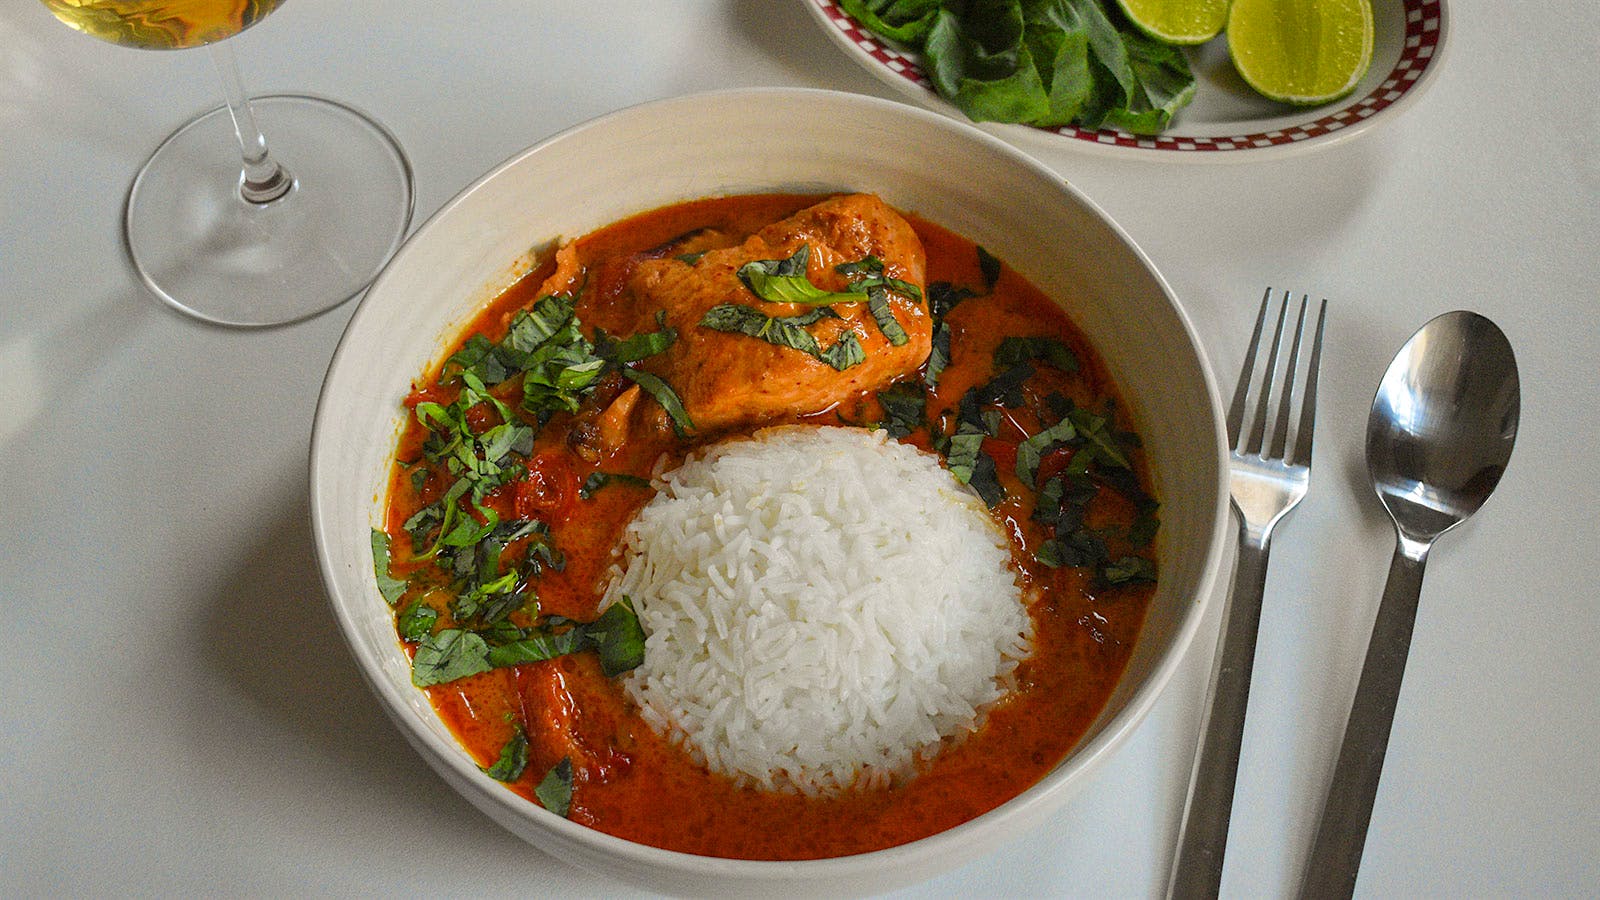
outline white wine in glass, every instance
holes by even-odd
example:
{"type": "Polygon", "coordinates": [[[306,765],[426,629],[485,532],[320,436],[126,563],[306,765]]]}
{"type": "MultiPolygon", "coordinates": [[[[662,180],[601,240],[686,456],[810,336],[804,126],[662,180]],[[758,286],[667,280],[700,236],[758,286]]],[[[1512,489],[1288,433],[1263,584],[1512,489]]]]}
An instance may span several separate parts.
{"type": "Polygon", "coordinates": [[[299,321],[338,306],[364,289],[402,241],[413,212],[412,170],[396,139],[378,123],[344,104],[306,94],[246,98],[234,59],[222,41],[252,26],[279,7],[283,0],[42,0],[55,17],[82,33],[120,45],[145,49],[209,48],[227,103],[192,120],[166,139],[136,175],[124,209],[124,239],[135,269],[150,291],[185,313],[222,325],[265,326],[299,321]]]}

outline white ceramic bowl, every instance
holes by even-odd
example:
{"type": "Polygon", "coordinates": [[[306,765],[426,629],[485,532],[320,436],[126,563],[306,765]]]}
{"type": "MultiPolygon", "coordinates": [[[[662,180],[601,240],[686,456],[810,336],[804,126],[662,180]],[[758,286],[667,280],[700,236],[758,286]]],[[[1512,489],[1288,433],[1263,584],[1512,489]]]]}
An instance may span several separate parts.
{"type": "Polygon", "coordinates": [[[1084,771],[1120,743],[1151,706],[1187,645],[1218,578],[1226,527],[1225,450],[1218,394],[1191,327],[1166,284],[1128,237],[1094,205],[1058,176],[996,138],[935,113],[863,96],[805,90],[741,90],[670,99],[617,112],[553,137],[505,162],[447,204],[410,238],[362,299],[334,355],[319,401],[311,447],[311,505],[316,544],[331,605],[359,666],[381,703],[419,753],[457,790],[502,826],[555,855],[657,890],[699,894],[727,891],[861,893],[908,884],[972,859],[1058,810],[1084,771]],[[1033,788],[972,822],[904,846],[850,857],[798,862],[737,861],[663,851],[606,835],[550,814],[481,773],[410,681],[410,663],[397,640],[391,611],[375,588],[369,536],[380,517],[392,453],[403,420],[401,398],[475,310],[529,267],[530,249],[578,236],[633,213],[705,196],[774,191],[869,191],[980,243],[1060,301],[1104,357],[1121,388],[1150,455],[1162,508],[1160,584],[1128,671],[1100,717],[1070,756],[1033,788]]]}

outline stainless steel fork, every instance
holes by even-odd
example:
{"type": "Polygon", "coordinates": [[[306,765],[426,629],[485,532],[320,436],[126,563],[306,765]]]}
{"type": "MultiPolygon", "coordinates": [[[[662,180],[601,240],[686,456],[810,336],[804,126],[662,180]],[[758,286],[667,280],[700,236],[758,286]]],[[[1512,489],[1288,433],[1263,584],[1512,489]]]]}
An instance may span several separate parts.
{"type": "Polygon", "coordinates": [[[1274,291],[1266,289],[1241,376],[1228,414],[1232,505],[1240,519],[1237,562],[1231,594],[1223,611],[1222,629],[1208,691],[1206,708],[1168,889],[1168,898],[1214,898],[1218,894],[1230,821],[1272,532],[1275,526],[1308,492],[1318,374],[1327,301],[1320,301],[1309,346],[1309,360],[1302,364],[1311,300],[1303,294],[1286,362],[1279,359],[1292,295],[1284,292],[1269,345],[1262,342],[1274,291]],[[1257,363],[1264,346],[1268,351],[1265,365],[1258,370],[1257,363]],[[1299,415],[1294,412],[1297,385],[1301,385],[1299,415]]]}

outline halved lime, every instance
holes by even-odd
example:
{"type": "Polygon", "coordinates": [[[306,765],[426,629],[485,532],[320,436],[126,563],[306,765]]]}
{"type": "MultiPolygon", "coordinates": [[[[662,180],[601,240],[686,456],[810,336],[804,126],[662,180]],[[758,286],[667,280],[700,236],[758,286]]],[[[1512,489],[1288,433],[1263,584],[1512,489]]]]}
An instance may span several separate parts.
{"type": "Polygon", "coordinates": [[[1219,34],[1226,23],[1230,0],[1118,0],[1120,7],[1133,24],[1152,38],[1167,44],[1192,45],[1204,43],[1219,34]]]}
{"type": "Polygon", "coordinates": [[[1249,85],[1268,98],[1296,105],[1317,105],[1348,95],[1366,74],[1373,54],[1374,26],[1370,0],[1234,0],[1227,19],[1227,42],[1235,68],[1249,85]]]}

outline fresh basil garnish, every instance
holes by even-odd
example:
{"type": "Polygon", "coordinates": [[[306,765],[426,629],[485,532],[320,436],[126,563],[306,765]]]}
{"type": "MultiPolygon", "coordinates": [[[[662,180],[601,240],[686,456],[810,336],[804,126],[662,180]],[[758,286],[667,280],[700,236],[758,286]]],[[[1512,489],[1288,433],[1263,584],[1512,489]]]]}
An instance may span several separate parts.
{"type": "Polygon", "coordinates": [[[1000,276],[1002,269],[1002,262],[980,245],[975,247],[979,268],[985,284],[985,289],[992,292],[1000,276]]]}
{"type": "Polygon", "coordinates": [[[643,662],[645,635],[629,597],[624,595],[611,605],[593,622],[579,627],[584,633],[586,641],[596,649],[604,673],[609,678],[636,668],[643,662]]]}
{"type": "Polygon", "coordinates": [[[491,670],[487,658],[488,648],[484,639],[477,634],[459,629],[445,629],[424,637],[413,656],[412,683],[419,688],[448,682],[491,670]]]}
{"type": "Polygon", "coordinates": [[[646,488],[650,487],[651,483],[649,479],[625,473],[616,473],[601,471],[595,471],[588,476],[580,487],[579,492],[580,499],[589,499],[594,493],[612,484],[646,488]]]}
{"type": "Polygon", "coordinates": [[[1070,420],[1063,420],[1025,439],[1018,447],[1016,473],[1022,483],[1031,488],[1036,486],[1036,477],[1039,465],[1044,455],[1057,447],[1063,446],[1077,437],[1077,431],[1070,420]]]}
{"type": "Polygon", "coordinates": [[[875,322],[887,341],[894,346],[902,346],[909,342],[909,337],[894,315],[885,289],[878,287],[869,291],[867,295],[867,307],[875,322]]]}
{"type": "Polygon", "coordinates": [[[1111,586],[1139,583],[1153,583],[1158,579],[1155,564],[1147,558],[1130,554],[1103,565],[1098,571],[1098,576],[1103,584],[1111,586]]]}
{"type": "Polygon", "coordinates": [[[564,758],[550,770],[535,789],[535,796],[543,807],[553,813],[564,818],[569,815],[573,792],[573,768],[570,758],[564,758]]]}
{"type": "Polygon", "coordinates": [[[496,762],[483,770],[489,776],[503,782],[509,783],[517,781],[522,775],[529,761],[529,744],[526,733],[519,724],[503,747],[496,762]]]}
{"type": "Polygon", "coordinates": [[[695,426],[677,394],[664,379],[639,369],[623,368],[621,372],[623,376],[637,384],[648,394],[667,412],[675,433],[682,438],[695,430],[695,426]]]}
{"type": "Polygon", "coordinates": [[[845,331],[835,343],[820,354],[819,358],[837,371],[844,371],[865,361],[865,353],[854,331],[845,331]]]}
{"type": "Polygon", "coordinates": [[[916,382],[901,382],[877,393],[877,398],[884,411],[884,419],[881,425],[892,438],[903,439],[924,426],[925,422],[927,395],[925,391],[916,382]]]}
{"type": "Polygon", "coordinates": [[[408,605],[397,617],[397,630],[404,641],[420,642],[430,635],[439,617],[438,612],[419,598],[408,605]]]}
{"type": "Polygon", "coordinates": [[[1064,343],[1052,337],[1033,336],[1029,337],[1005,337],[993,354],[997,367],[1006,368],[1034,361],[1043,361],[1069,375],[1079,370],[1079,362],[1075,353],[1064,343]]]}
{"type": "Polygon", "coordinates": [[[380,593],[390,606],[394,606],[406,590],[406,581],[394,578],[390,573],[391,556],[390,551],[390,539],[386,532],[376,529],[371,529],[371,545],[376,581],[380,593]]]}
{"type": "Polygon", "coordinates": [[[846,332],[837,343],[826,351],[821,349],[815,337],[804,328],[826,317],[838,317],[831,310],[820,308],[794,316],[768,316],[752,307],[735,304],[720,304],[707,311],[700,322],[700,326],[727,333],[735,333],[764,340],[774,345],[801,351],[841,371],[864,360],[864,354],[853,332],[846,332]]]}
{"type": "Polygon", "coordinates": [[[809,245],[803,243],[791,257],[779,260],[753,260],[742,265],[735,274],[759,298],[768,302],[821,306],[841,302],[861,302],[861,296],[823,290],[810,282],[807,272],[810,250],[809,245]]]}

